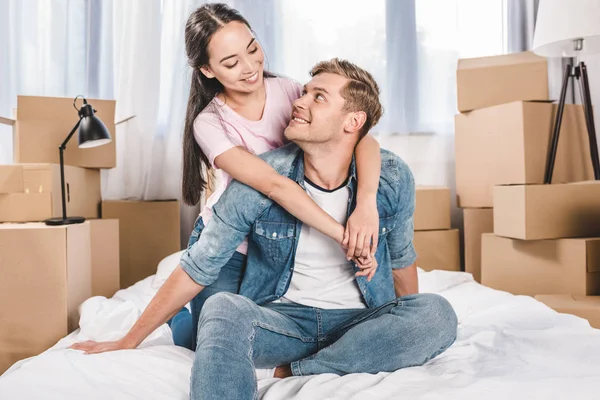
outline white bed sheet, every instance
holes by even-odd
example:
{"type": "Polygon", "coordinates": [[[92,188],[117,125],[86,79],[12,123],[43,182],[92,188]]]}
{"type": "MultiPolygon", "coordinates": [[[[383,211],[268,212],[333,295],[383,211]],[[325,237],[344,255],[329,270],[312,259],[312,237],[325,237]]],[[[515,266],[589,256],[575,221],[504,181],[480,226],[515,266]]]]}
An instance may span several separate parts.
{"type": "MultiPolygon", "coordinates": [[[[355,374],[340,377],[332,374],[282,379],[259,379],[259,388],[262,400],[283,399],[480,399],[591,399],[600,399],[600,330],[592,329],[585,319],[557,313],[531,297],[517,296],[487,288],[473,281],[470,274],[444,271],[419,272],[421,291],[439,293],[451,302],[459,318],[458,340],[444,353],[423,366],[404,369],[393,373],[355,374]]],[[[85,340],[113,340],[122,336],[134,322],[164,280],[166,273],[159,273],[117,293],[111,300],[100,297],[91,298],[82,305],[80,328],[40,355],[17,363],[0,378],[0,399],[187,399],[193,352],[172,345],[171,331],[165,324],[158,329],[136,350],[89,355],[66,348],[74,342],[85,340]]]]}

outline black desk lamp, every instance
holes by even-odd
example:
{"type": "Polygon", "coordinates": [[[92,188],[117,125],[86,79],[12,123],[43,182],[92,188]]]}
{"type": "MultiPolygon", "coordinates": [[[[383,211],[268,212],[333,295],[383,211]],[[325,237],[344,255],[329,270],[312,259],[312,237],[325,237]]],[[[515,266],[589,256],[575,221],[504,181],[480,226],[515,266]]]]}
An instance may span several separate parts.
{"type": "Polygon", "coordinates": [[[79,95],[74,99],[73,106],[78,111],[79,119],[77,123],[69,134],[59,148],[60,158],[61,198],[62,204],[62,218],[56,218],[48,219],[44,221],[46,225],[65,225],[85,222],[85,217],[67,217],[66,208],[65,183],[64,172],[64,151],[68,142],[79,127],[79,148],[88,148],[100,146],[108,143],[112,140],[109,132],[104,124],[94,113],[96,112],[83,96],[79,95]],[[75,103],[79,97],[83,97],[83,106],[78,110],[75,103]]]}

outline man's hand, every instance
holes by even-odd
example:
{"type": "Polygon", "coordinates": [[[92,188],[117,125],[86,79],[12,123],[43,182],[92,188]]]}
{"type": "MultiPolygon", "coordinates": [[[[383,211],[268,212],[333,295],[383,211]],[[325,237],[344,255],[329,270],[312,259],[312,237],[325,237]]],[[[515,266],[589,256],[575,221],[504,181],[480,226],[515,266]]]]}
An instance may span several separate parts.
{"type": "Polygon", "coordinates": [[[81,350],[85,352],[84,354],[95,354],[112,351],[132,349],[137,348],[131,344],[129,344],[122,340],[118,341],[103,342],[87,341],[73,344],[70,348],[76,350],[81,350]]]}
{"type": "Polygon", "coordinates": [[[379,225],[379,216],[376,201],[367,203],[358,203],[356,208],[348,220],[347,223],[342,246],[347,248],[347,256],[348,260],[357,257],[361,257],[367,259],[374,257],[377,249],[379,225]]]}

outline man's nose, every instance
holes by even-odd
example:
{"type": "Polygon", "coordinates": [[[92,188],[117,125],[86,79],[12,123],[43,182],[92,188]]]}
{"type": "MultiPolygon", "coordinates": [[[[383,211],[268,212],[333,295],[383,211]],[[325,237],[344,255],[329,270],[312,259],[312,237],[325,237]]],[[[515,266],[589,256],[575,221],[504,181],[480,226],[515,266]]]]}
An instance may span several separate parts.
{"type": "Polygon", "coordinates": [[[305,94],[303,95],[294,101],[293,106],[300,109],[306,109],[307,107],[307,95],[305,94]]]}

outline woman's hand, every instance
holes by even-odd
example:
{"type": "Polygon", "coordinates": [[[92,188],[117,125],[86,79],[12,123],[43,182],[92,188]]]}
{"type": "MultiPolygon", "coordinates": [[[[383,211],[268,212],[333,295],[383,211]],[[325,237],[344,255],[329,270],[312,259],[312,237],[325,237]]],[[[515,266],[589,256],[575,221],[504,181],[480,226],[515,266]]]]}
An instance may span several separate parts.
{"type": "Polygon", "coordinates": [[[136,347],[122,340],[117,341],[101,342],[87,341],[73,344],[70,348],[76,350],[81,350],[85,352],[84,354],[95,354],[112,351],[132,349],[135,349],[136,347]]]}
{"type": "Polygon", "coordinates": [[[376,201],[362,204],[358,203],[354,211],[347,221],[346,228],[342,245],[343,247],[347,248],[347,256],[348,260],[360,257],[367,259],[374,257],[377,249],[379,225],[379,216],[376,201]]]}
{"type": "Polygon", "coordinates": [[[354,275],[357,276],[367,276],[367,281],[371,281],[371,280],[375,274],[376,270],[377,270],[378,264],[375,257],[371,257],[368,260],[364,258],[361,257],[357,258],[353,258],[352,260],[361,270],[354,275]]]}

